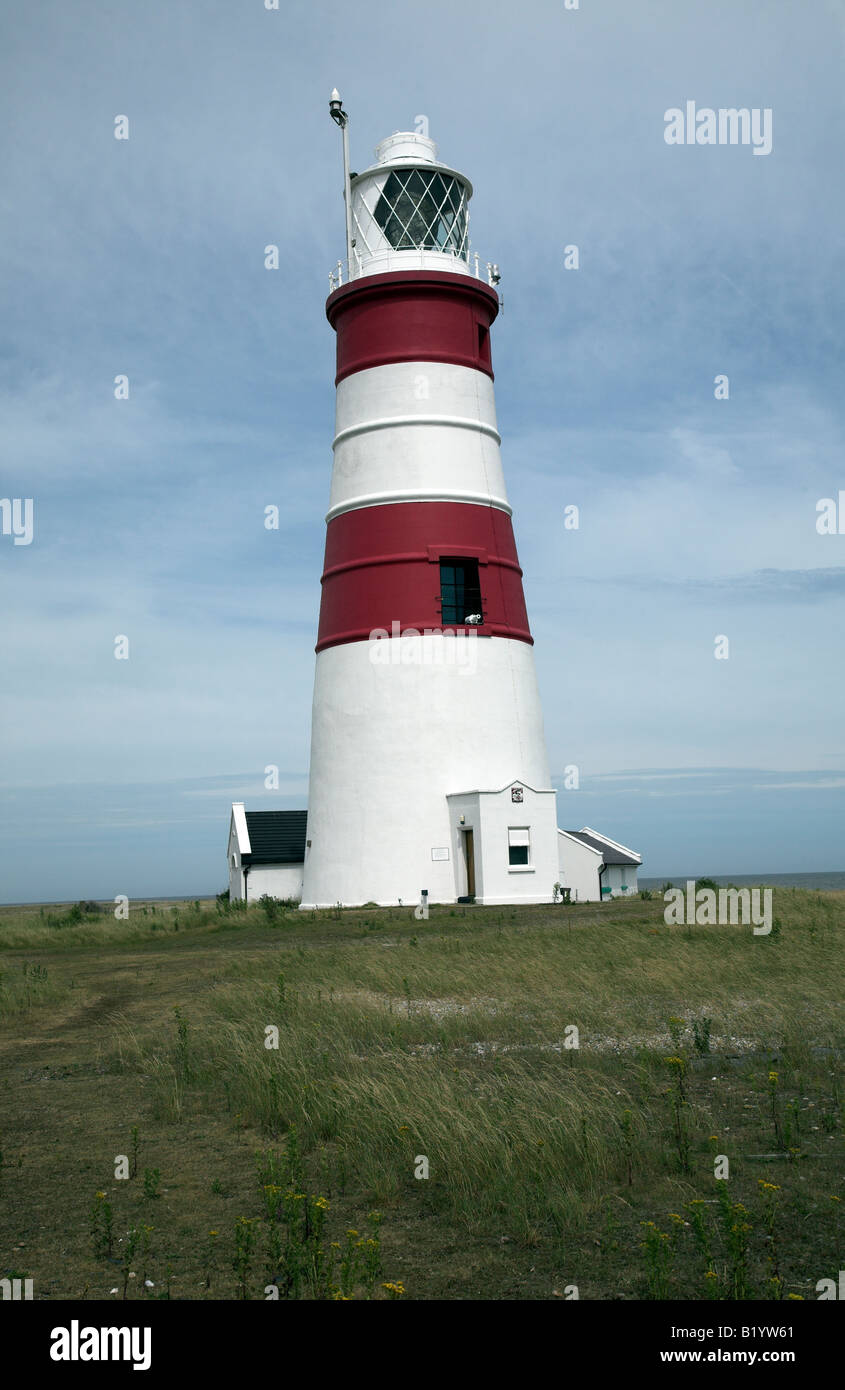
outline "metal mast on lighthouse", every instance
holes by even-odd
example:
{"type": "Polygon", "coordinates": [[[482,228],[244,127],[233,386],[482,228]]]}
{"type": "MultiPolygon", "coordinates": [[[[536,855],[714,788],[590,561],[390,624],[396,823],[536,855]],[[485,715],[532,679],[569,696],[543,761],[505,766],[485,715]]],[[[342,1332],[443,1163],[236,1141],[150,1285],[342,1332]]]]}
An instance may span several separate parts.
{"type": "Polygon", "coordinates": [[[444,902],[550,902],[559,876],[555,798],[550,779],[529,625],[500,456],[489,332],[499,310],[496,266],[482,280],[468,242],[469,180],[438,160],[435,143],[421,132],[398,132],[378,144],[375,165],[349,176],[347,115],[335,90],[329,110],[343,132],[347,257],[332,275],[326,314],[337,335],[336,426],[315,674],[309,800],[302,906],[444,902]]]}

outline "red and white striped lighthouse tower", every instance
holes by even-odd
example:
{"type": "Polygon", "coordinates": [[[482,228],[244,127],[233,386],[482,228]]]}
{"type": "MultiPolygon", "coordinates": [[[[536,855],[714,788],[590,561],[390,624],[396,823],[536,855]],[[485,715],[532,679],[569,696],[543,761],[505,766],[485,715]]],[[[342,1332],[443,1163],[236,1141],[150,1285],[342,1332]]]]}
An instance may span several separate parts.
{"type": "MultiPolygon", "coordinates": [[[[495,267],[482,279],[468,241],[469,180],[437,160],[434,142],[421,133],[397,133],[380,143],[375,165],[346,179],[348,259],[334,277],[326,314],[337,335],[336,427],[315,675],[308,817],[302,906],[439,902],[549,902],[559,875],[556,819],[522,579],[500,458],[489,333],[499,309],[495,267]]],[[[334,92],[331,112],[346,133],[346,115],[334,92]]]]}

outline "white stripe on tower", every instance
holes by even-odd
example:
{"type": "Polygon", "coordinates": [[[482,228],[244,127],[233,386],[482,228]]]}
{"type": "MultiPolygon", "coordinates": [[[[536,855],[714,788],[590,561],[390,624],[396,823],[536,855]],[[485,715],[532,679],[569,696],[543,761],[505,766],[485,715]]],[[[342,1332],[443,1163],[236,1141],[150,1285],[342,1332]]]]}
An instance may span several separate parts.
{"type": "Polygon", "coordinates": [[[378,366],[350,375],[338,383],[334,461],[328,520],[352,508],[392,501],[460,501],[498,507],[510,515],[502,468],[492,379],[477,369],[447,363],[420,361],[378,366]]]}

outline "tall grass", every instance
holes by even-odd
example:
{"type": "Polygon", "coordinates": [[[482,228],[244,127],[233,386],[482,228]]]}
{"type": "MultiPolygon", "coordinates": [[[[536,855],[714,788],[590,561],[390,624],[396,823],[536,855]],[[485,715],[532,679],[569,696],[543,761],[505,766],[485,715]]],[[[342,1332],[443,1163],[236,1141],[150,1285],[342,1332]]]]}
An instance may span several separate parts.
{"type": "MultiPolygon", "coordinates": [[[[195,1036],[194,1086],[224,1095],[231,1111],[277,1136],[295,1124],[307,1148],[329,1145],[353,1166],[359,1181],[381,1202],[412,1188],[415,1158],[424,1154],[431,1164],[427,1199],[477,1227],[504,1211],[523,1233],[545,1222],[559,1231],[601,1202],[608,1185],[655,1168],[687,1173],[691,1157],[678,1151],[678,1124],[700,1165],[715,1118],[706,1094],[678,1100],[666,1068],[666,1052],[679,1046],[700,1069],[725,1068],[724,1055],[747,1056],[765,1072],[770,1054],[778,1051],[792,1070],[816,1066],[814,1050],[841,1046],[841,1012],[830,988],[831,957],[837,938],[837,919],[822,902],[809,908],[788,899],[781,907],[785,929],[771,940],[732,928],[667,929],[650,907],[605,916],[599,927],[569,929],[563,912],[522,926],[492,912],[454,924],[442,913],[425,929],[396,914],[389,921],[390,935],[376,936],[368,920],[310,948],[295,932],[272,958],[233,957],[226,981],[215,990],[212,1014],[195,1036]],[[266,1026],[279,1028],[278,1049],[264,1047],[266,1026]],[[566,1028],[576,1025],[581,1047],[566,1048],[566,1028]],[[708,1021],[710,1052],[701,1057],[703,1020],[708,1021]]],[[[158,1087],[162,1106],[174,1113],[175,1043],[141,1061],[158,1087]]]]}
{"type": "Polygon", "coordinates": [[[67,986],[52,976],[48,966],[28,960],[17,963],[4,963],[0,968],[0,1017],[24,1014],[38,1005],[55,1003],[67,993],[67,986]]]}
{"type": "MultiPolygon", "coordinates": [[[[168,1212],[177,1287],[207,1290],[207,1243],[261,1228],[263,1199],[245,1185],[244,1172],[256,1147],[277,1154],[298,1135],[306,1190],[330,1202],[328,1260],[344,1261],[343,1230],[374,1205],[385,1212],[384,1231],[393,1256],[402,1251],[412,1296],[444,1296],[460,1279],[462,1292],[489,1297],[491,1269],[498,1270],[498,1289],[530,1288],[534,1297],[577,1281],[584,1297],[812,1297],[817,1279],[843,1267],[838,1217],[843,1153],[843,1035],[840,993],[845,896],[775,891],[776,931],[764,938],[740,927],[666,927],[660,898],[563,908],[433,908],[427,923],[398,908],[299,913],[288,905],[131,904],[128,922],[102,911],[0,909],[0,1004],[32,1015],[32,1036],[51,1048],[49,1082],[64,1105],[85,1094],[88,1120],[109,1134],[129,1095],[120,1146],[130,1123],[141,1123],[147,1159],[162,1173],[158,1210],[168,1212]],[[730,1156],[730,1187],[714,1180],[714,1158],[730,1156]],[[38,1009],[77,984],[59,1012],[38,1009]]],[[[64,1129],[42,1105],[42,1190],[24,1225],[46,1231],[41,1211],[57,1209],[53,1146],[64,1129]]],[[[15,1079],[15,1141],[21,1159],[32,1124],[31,1052],[15,1079]]],[[[77,1187],[92,1162],[86,1137],[63,1179],[68,1234],[81,1222],[77,1187]]],[[[261,1297],[264,1252],[259,1236],[255,1251],[240,1250],[239,1288],[261,1297]]],[[[114,1185],[121,1221],[145,1219],[142,1198],[114,1185]]],[[[233,1287],[229,1245],[214,1261],[214,1290],[233,1287]]],[[[16,1017],[5,1033],[9,1051],[22,1031],[16,1017]]],[[[51,1250],[44,1244],[40,1269],[49,1270],[51,1250]]]]}
{"type": "Polygon", "coordinates": [[[49,949],[91,946],[110,947],[167,937],[183,931],[219,931],[224,923],[231,926],[246,920],[246,913],[200,900],[197,908],[190,902],[162,903],[130,902],[128,918],[116,918],[114,903],[82,903],[44,907],[35,905],[0,906],[0,951],[49,949]]]}

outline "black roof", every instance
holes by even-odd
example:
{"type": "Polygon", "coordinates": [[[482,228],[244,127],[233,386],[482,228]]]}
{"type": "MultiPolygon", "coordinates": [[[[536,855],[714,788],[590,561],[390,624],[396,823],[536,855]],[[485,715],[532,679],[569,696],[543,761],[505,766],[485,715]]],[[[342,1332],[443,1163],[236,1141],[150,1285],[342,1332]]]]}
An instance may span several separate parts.
{"type": "Polygon", "coordinates": [[[245,815],[252,853],[242,856],[245,864],[286,864],[303,863],[305,855],[307,811],[246,811],[245,815]]]}
{"type": "Polygon", "coordinates": [[[615,864],[640,866],[640,860],[632,855],[609,845],[584,832],[576,830],[567,830],[566,833],[580,841],[589,847],[602,853],[604,865],[610,865],[615,864]]]}

